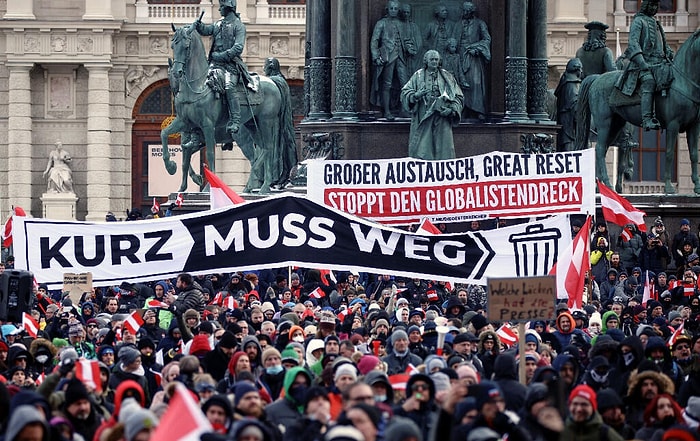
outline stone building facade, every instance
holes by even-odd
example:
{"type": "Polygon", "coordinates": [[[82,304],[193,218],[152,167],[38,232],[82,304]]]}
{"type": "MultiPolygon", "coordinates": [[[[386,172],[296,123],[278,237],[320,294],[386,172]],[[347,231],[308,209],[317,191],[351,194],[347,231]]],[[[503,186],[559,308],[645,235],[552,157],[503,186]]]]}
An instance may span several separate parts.
{"type": "MultiPolygon", "coordinates": [[[[204,10],[204,22],[219,18],[217,0],[0,0],[0,45],[4,50],[0,51],[0,217],[4,220],[13,205],[21,206],[33,216],[42,217],[41,194],[46,191],[46,182],[42,174],[54,143],[60,140],[73,157],[73,177],[78,201],[76,217],[82,220],[103,220],[106,212],[111,211],[119,218],[124,218],[126,209],[148,205],[152,195],[164,201],[164,195],[149,193],[149,178],[165,170],[147,159],[156,155],[161,121],[172,113],[167,78],[167,60],[170,55],[171,24],[180,25],[190,23],[204,10]]],[[[261,71],[266,56],[277,56],[290,83],[300,89],[303,84],[306,8],[303,0],[238,0],[238,9],[247,27],[248,36],[244,56],[250,70],[261,71]]],[[[608,43],[615,53],[617,28],[622,49],[626,47],[628,26],[642,0],[547,0],[547,48],[550,86],[555,85],[566,63],[585,39],[584,23],[592,19],[610,24],[608,43]]],[[[673,46],[677,48],[698,26],[699,0],[662,0],[662,12],[659,16],[673,46]]],[[[224,153],[217,152],[217,173],[235,188],[241,188],[245,183],[248,165],[238,150],[224,153]]],[[[645,167],[661,154],[660,140],[648,134],[638,156],[645,167]]],[[[627,188],[632,192],[655,191],[654,171],[651,166],[627,188]]],[[[688,172],[686,148],[680,147],[678,174],[682,176],[688,172]]],[[[311,2],[328,2],[335,8],[338,0],[307,0],[311,2]]],[[[433,3],[437,1],[407,0],[412,3],[433,3]]],[[[505,2],[510,0],[481,0],[505,2]]]]}

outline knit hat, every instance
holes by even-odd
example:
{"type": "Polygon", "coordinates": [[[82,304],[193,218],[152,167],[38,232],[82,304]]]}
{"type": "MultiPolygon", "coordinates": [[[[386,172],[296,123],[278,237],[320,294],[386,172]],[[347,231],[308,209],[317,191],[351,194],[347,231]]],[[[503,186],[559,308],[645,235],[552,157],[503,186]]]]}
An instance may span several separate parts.
{"type": "Polygon", "coordinates": [[[483,406],[492,400],[500,398],[504,398],[500,388],[497,383],[489,381],[482,381],[481,383],[470,386],[469,392],[476,400],[477,409],[481,410],[483,406]]]}
{"type": "Polygon", "coordinates": [[[191,343],[189,351],[190,355],[202,356],[212,350],[210,345],[209,338],[205,335],[195,335],[191,343]]]}
{"type": "Polygon", "coordinates": [[[67,386],[65,390],[65,398],[64,402],[66,407],[67,407],[83,399],[88,400],[89,398],[88,392],[86,387],[79,379],[74,378],[68,381],[67,386]]]}
{"type": "Polygon", "coordinates": [[[151,411],[147,409],[139,408],[132,412],[124,422],[124,436],[127,441],[130,441],[135,438],[138,433],[145,429],[151,429],[156,427],[159,421],[155,414],[151,411]]]}
{"type": "Polygon", "coordinates": [[[586,385],[579,385],[573,389],[569,396],[568,403],[571,404],[572,400],[577,397],[583,398],[590,402],[593,408],[594,412],[597,411],[597,398],[596,393],[590,386],[586,385]]]}
{"type": "Polygon", "coordinates": [[[680,225],[690,225],[690,221],[687,219],[685,218],[681,220],[680,225]]]}
{"type": "Polygon", "coordinates": [[[79,357],[76,350],[72,347],[67,347],[60,351],[60,361],[62,365],[66,360],[68,360],[77,361],[79,357]]]}
{"type": "Polygon", "coordinates": [[[357,370],[352,363],[344,363],[336,368],[334,376],[334,381],[337,381],[341,376],[345,375],[349,375],[353,377],[353,380],[357,380],[357,370]]]}
{"type": "Polygon", "coordinates": [[[422,440],[422,434],[420,428],[411,419],[394,415],[386,427],[384,439],[391,441],[402,441],[410,439],[422,440]]]}
{"type": "Polygon", "coordinates": [[[251,392],[258,392],[258,389],[251,383],[247,381],[240,381],[236,383],[233,389],[234,399],[234,407],[237,408],[239,403],[243,396],[251,392]]]}
{"type": "Polygon", "coordinates": [[[198,332],[203,332],[208,334],[211,335],[214,333],[214,327],[212,323],[208,321],[202,321],[197,328],[198,332]]]}
{"type": "Polygon", "coordinates": [[[75,323],[69,326],[68,335],[70,336],[74,336],[82,334],[84,331],[84,329],[81,323],[75,323]]]}
{"type": "Polygon", "coordinates": [[[357,429],[351,426],[341,425],[335,425],[326,432],[324,436],[324,441],[364,441],[365,439],[363,434],[357,429]]]}
{"type": "Polygon", "coordinates": [[[466,441],[497,441],[501,439],[501,437],[498,433],[491,429],[487,427],[477,427],[469,432],[466,441]]]}
{"type": "Polygon", "coordinates": [[[396,329],[392,332],[391,337],[392,344],[397,341],[400,340],[408,340],[408,336],[406,332],[403,329],[399,328],[397,329],[396,329]]]}
{"type": "Polygon", "coordinates": [[[127,365],[131,364],[137,360],[141,355],[141,354],[138,350],[131,346],[124,346],[118,351],[118,356],[119,360],[122,364],[127,365]]]}
{"type": "Polygon", "coordinates": [[[668,314],[668,321],[669,323],[675,319],[681,317],[681,315],[678,311],[674,310],[671,310],[668,314]]]}
{"type": "Polygon", "coordinates": [[[218,345],[223,348],[230,349],[236,348],[238,344],[235,335],[229,331],[225,331],[222,335],[219,341],[218,345]]]}
{"type": "Polygon", "coordinates": [[[527,389],[525,400],[525,408],[529,411],[533,405],[539,402],[544,401],[549,399],[549,392],[547,386],[543,383],[536,382],[529,385],[527,389]]]}
{"type": "Polygon", "coordinates": [[[366,375],[370,372],[376,368],[380,361],[379,358],[373,355],[365,354],[360,359],[357,364],[359,370],[362,375],[366,375]]]}
{"type": "Polygon", "coordinates": [[[328,401],[329,401],[328,395],[328,391],[324,387],[318,386],[313,386],[308,388],[304,396],[304,405],[305,411],[310,401],[316,398],[321,397],[328,401]]]}
{"type": "Polygon", "coordinates": [[[488,325],[488,320],[484,316],[480,314],[476,314],[471,320],[471,323],[475,330],[477,331],[482,328],[488,325]]]}
{"type": "Polygon", "coordinates": [[[432,380],[435,386],[436,393],[445,390],[449,390],[451,386],[450,383],[450,379],[448,375],[442,372],[436,372],[429,375],[432,380]]]}
{"type": "Polygon", "coordinates": [[[686,407],[683,412],[683,416],[686,423],[690,428],[696,429],[700,424],[700,397],[696,396],[689,397],[689,399],[686,407]]]}
{"type": "Polygon", "coordinates": [[[281,359],[281,354],[276,348],[272,347],[268,347],[263,351],[261,359],[263,366],[266,364],[267,359],[268,359],[273,356],[275,356],[281,359]]]}
{"type": "Polygon", "coordinates": [[[598,410],[602,413],[609,409],[617,407],[624,408],[624,405],[622,400],[618,393],[612,388],[605,388],[598,391],[597,396],[597,400],[599,403],[598,410]]]}
{"type": "Polygon", "coordinates": [[[286,362],[292,362],[296,364],[297,365],[299,365],[300,361],[298,355],[298,354],[292,347],[288,346],[281,352],[281,360],[283,363],[286,362]]]}
{"type": "Polygon", "coordinates": [[[151,338],[147,336],[142,336],[139,340],[137,344],[138,349],[140,350],[146,348],[150,348],[154,350],[156,346],[151,338]]]}

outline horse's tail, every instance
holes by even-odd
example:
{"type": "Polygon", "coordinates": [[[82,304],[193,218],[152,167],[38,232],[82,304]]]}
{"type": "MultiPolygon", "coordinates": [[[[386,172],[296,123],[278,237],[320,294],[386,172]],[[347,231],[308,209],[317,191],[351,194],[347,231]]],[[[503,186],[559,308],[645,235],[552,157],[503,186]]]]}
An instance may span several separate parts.
{"type": "Polygon", "coordinates": [[[575,150],[583,150],[587,148],[588,140],[591,126],[590,93],[591,85],[599,75],[592,75],[584,79],[579,89],[576,108],[576,129],[575,150]]]}
{"type": "Polygon", "coordinates": [[[277,86],[281,96],[279,118],[280,123],[279,130],[279,143],[278,148],[282,155],[282,166],[284,173],[280,177],[280,181],[274,184],[282,185],[285,184],[289,177],[289,172],[297,165],[296,146],[296,140],[294,132],[293,115],[291,104],[291,95],[289,87],[284,77],[280,75],[273,75],[269,77],[277,86]],[[286,152],[294,152],[289,154],[286,152]]]}

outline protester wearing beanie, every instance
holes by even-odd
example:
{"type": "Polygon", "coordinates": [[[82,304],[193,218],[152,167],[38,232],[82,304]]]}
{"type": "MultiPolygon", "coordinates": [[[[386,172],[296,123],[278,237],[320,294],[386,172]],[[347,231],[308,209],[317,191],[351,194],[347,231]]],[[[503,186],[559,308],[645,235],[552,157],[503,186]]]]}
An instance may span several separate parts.
{"type": "Polygon", "coordinates": [[[600,413],[604,423],[611,427],[625,439],[631,439],[635,438],[635,429],[626,421],[625,414],[625,405],[618,393],[613,388],[605,388],[598,391],[597,395],[598,407],[598,413],[600,413]]]}
{"type": "Polygon", "coordinates": [[[75,432],[79,433],[84,439],[88,440],[93,439],[98,428],[103,420],[95,410],[91,401],[87,390],[85,386],[80,380],[73,378],[67,382],[64,394],[65,399],[62,408],[63,412],[67,418],[74,427],[75,432]]]}
{"type": "Polygon", "coordinates": [[[267,347],[262,354],[262,362],[264,370],[259,379],[264,388],[267,390],[270,396],[273,401],[279,397],[284,385],[285,372],[286,372],[281,360],[281,355],[279,351],[273,347],[267,347]]]}
{"type": "Polygon", "coordinates": [[[158,425],[158,418],[150,410],[139,408],[130,415],[124,422],[124,437],[126,441],[132,441],[140,434],[142,434],[150,436],[158,425]]]}
{"type": "Polygon", "coordinates": [[[567,418],[564,430],[560,439],[584,439],[597,440],[601,438],[600,434],[602,430],[607,430],[607,439],[611,441],[622,441],[623,439],[619,434],[606,425],[607,429],[601,429],[601,425],[604,424],[600,415],[597,411],[598,405],[596,392],[590,387],[586,385],[579,385],[574,388],[569,395],[568,404],[569,414],[567,418]]]}
{"type": "Polygon", "coordinates": [[[409,351],[408,345],[409,345],[407,332],[400,328],[396,328],[391,335],[391,340],[393,351],[389,354],[383,357],[382,361],[387,364],[387,374],[391,375],[403,373],[408,369],[409,365],[417,366],[422,363],[422,359],[409,351]]]}

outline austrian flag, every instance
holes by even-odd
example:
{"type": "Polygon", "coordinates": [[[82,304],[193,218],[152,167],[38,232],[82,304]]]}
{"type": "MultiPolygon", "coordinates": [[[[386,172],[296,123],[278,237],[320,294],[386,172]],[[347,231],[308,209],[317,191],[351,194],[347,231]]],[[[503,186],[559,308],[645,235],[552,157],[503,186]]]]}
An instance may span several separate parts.
{"type": "Polygon", "coordinates": [[[312,298],[319,299],[325,297],[325,292],[323,291],[321,287],[318,287],[312,291],[309,295],[312,298]]]}
{"type": "Polygon", "coordinates": [[[619,195],[614,191],[603,184],[602,182],[598,181],[598,186],[600,194],[601,204],[602,209],[605,220],[624,227],[625,225],[632,224],[636,225],[640,231],[646,232],[647,230],[644,220],[645,212],[637,209],[627,200],[619,195]]]}
{"type": "Polygon", "coordinates": [[[163,302],[156,299],[151,300],[147,302],[148,307],[153,308],[159,308],[168,309],[169,305],[168,304],[163,302]]]}
{"type": "Polygon", "coordinates": [[[99,362],[95,360],[80,359],[76,364],[75,372],[77,378],[87,385],[89,387],[100,393],[102,390],[101,380],[99,366],[99,362]]]}
{"type": "Polygon", "coordinates": [[[508,325],[504,324],[499,328],[496,332],[500,339],[506,346],[510,347],[518,342],[518,336],[508,325]]]}
{"type": "Polygon", "coordinates": [[[138,311],[135,311],[126,318],[123,323],[123,327],[128,330],[131,334],[136,335],[141,326],[145,323],[141,315],[138,311]]]}
{"type": "Polygon", "coordinates": [[[25,312],[22,318],[22,324],[24,329],[31,338],[37,338],[38,332],[40,329],[39,325],[34,319],[31,315],[25,312]]]}

